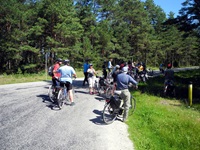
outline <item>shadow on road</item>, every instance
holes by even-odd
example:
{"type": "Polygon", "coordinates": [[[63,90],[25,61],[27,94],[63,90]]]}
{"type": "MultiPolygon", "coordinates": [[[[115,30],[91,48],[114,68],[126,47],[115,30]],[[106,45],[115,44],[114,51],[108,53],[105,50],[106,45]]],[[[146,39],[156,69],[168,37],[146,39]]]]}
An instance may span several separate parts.
{"type": "Polygon", "coordinates": [[[40,94],[42,95],[37,95],[37,97],[42,98],[42,102],[48,104],[46,106],[51,109],[53,110],[55,105],[55,103],[54,105],[50,99],[49,99],[48,95],[40,94]]]}
{"type": "Polygon", "coordinates": [[[90,119],[90,121],[97,125],[107,125],[103,122],[102,117],[102,111],[97,110],[93,110],[93,113],[97,114],[99,116],[95,116],[97,117],[93,119],[90,119]]]}

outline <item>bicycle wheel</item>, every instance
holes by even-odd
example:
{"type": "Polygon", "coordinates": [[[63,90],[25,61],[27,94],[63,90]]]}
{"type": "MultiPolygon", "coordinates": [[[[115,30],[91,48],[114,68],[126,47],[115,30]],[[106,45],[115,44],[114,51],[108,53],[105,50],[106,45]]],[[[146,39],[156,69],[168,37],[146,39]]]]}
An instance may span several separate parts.
{"type": "Polygon", "coordinates": [[[48,90],[48,94],[49,98],[51,101],[52,102],[54,102],[56,98],[54,91],[55,93],[55,87],[52,85],[50,85],[48,90]]]}
{"type": "Polygon", "coordinates": [[[106,90],[106,98],[110,98],[112,95],[112,87],[110,85],[106,90]]]}
{"type": "Polygon", "coordinates": [[[104,122],[104,123],[109,124],[113,123],[117,116],[117,113],[114,113],[114,110],[111,108],[110,103],[107,103],[104,108],[102,114],[102,118],[104,122]]]}
{"type": "Polygon", "coordinates": [[[98,88],[98,92],[101,97],[104,93],[104,88],[105,87],[101,86],[98,88]]]}
{"type": "Polygon", "coordinates": [[[59,109],[62,109],[62,107],[64,103],[64,90],[62,89],[60,89],[58,95],[57,100],[57,104],[59,109]]]}
{"type": "Polygon", "coordinates": [[[134,112],[136,108],[136,100],[131,94],[131,99],[130,104],[131,102],[131,108],[134,110],[131,112],[134,112]]]}

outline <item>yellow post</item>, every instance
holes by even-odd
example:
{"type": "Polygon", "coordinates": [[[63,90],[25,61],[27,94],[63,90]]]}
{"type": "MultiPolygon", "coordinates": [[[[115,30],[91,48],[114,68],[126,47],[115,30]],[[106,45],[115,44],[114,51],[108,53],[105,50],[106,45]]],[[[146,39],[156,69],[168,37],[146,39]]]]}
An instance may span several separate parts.
{"type": "Polygon", "coordinates": [[[189,106],[192,106],[192,82],[190,82],[190,84],[188,86],[188,94],[189,106]]]}

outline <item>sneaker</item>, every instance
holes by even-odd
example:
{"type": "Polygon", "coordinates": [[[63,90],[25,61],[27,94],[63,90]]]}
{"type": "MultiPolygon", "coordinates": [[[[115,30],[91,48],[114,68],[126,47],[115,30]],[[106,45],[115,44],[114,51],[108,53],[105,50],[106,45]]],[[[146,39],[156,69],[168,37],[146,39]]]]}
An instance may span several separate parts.
{"type": "Polygon", "coordinates": [[[73,102],[71,102],[70,106],[74,106],[76,104],[73,102]]]}

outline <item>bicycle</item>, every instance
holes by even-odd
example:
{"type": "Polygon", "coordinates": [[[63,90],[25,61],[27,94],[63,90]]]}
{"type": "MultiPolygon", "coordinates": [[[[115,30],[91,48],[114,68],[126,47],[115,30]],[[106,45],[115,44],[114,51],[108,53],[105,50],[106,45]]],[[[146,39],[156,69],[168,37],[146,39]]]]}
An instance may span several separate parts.
{"type": "Polygon", "coordinates": [[[51,85],[50,85],[48,89],[48,96],[52,103],[54,103],[56,100],[57,99],[59,86],[51,85]]]}
{"type": "Polygon", "coordinates": [[[66,82],[61,81],[62,84],[63,82],[64,87],[61,87],[60,85],[58,94],[57,99],[57,105],[59,109],[62,109],[62,107],[64,103],[65,100],[67,100],[67,89],[65,85],[66,82]]]}
{"type": "Polygon", "coordinates": [[[171,80],[167,80],[166,84],[165,82],[164,92],[164,96],[175,96],[175,86],[173,81],[171,80]]]}
{"type": "MultiPolygon", "coordinates": [[[[67,81],[60,81],[60,83],[64,85],[63,87],[61,86],[58,87],[59,91],[58,89],[57,103],[57,105],[59,109],[62,109],[62,107],[66,100],[66,103],[69,102],[67,90],[66,84],[71,84],[67,81]]],[[[75,92],[73,88],[72,90],[73,94],[75,92]]],[[[75,77],[74,80],[76,79],[75,77]]]]}
{"type": "Polygon", "coordinates": [[[108,97],[110,96],[108,95],[112,95],[112,90],[111,92],[113,84],[113,83],[108,81],[102,77],[97,76],[96,78],[97,78],[95,81],[95,87],[99,94],[99,96],[103,96],[101,95],[105,94],[107,98],[108,97]]]}
{"type": "Polygon", "coordinates": [[[105,93],[106,97],[106,98],[110,98],[114,93],[114,90],[116,85],[115,85],[111,82],[112,83],[107,83],[106,88],[106,95],[105,93]]]}
{"type": "MultiPolygon", "coordinates": [[[[121,103],[123,103],[123,102],[122,98],[120,96],[121,92],[119,91],[115,91],[114,94],[114,96],[112,96],[108,99],[106,99],[106,102],[104,108],[102,112],[102,118],[104,122],[104,123],[109,124],[113,123],[117,118],[123,115],[124,108],[124,104],[122,104],[122,106],[121,107],[121,103]]],[[[133,109],[133,113],[135,111],[136,107],[136,100],[131,93],[131,99],[130,101],[131,109],[133,109]]]]}

